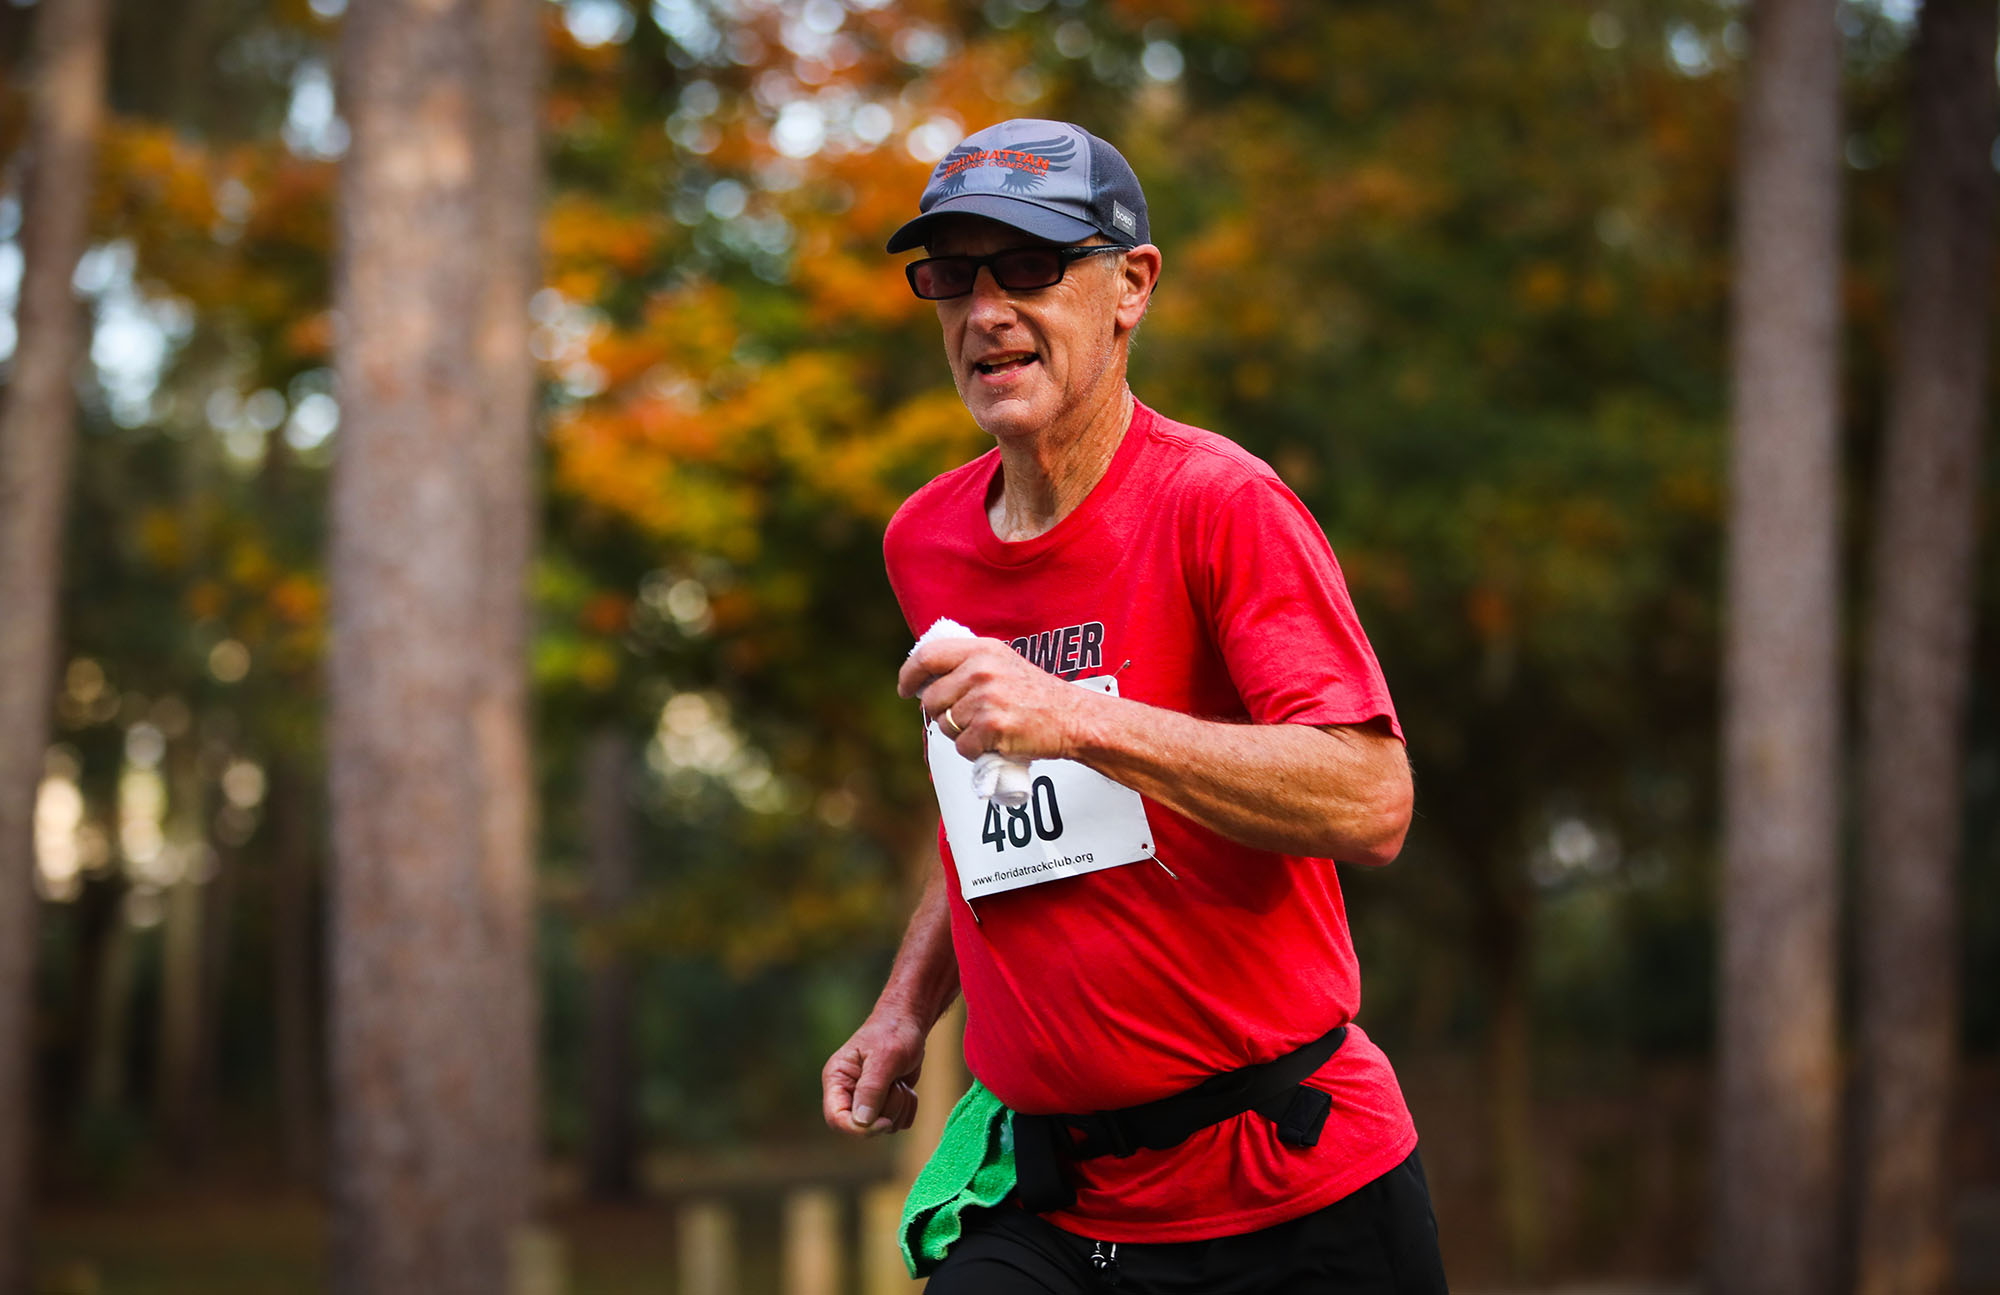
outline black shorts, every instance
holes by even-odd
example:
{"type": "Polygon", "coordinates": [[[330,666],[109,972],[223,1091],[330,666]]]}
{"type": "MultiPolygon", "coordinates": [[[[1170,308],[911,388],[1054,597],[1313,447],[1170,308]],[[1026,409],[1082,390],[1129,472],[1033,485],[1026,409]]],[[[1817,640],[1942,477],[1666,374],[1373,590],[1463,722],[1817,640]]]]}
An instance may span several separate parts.
{"type": "Polygon", "coordinates": [[[1430,1199],[1419,1156],[1414,1152],[1400,1165],[1346,1197],[1313,1213],[1259,1231],[1200,1241],[1156,1244],[1097,1242],[1056,1227],[1038,1215],[1013,1207],[967,1213],[965,1234],[927,1285],[927,1295],[1258,1295],[1444,1295],[1447,1289],[1430,1199]]]}

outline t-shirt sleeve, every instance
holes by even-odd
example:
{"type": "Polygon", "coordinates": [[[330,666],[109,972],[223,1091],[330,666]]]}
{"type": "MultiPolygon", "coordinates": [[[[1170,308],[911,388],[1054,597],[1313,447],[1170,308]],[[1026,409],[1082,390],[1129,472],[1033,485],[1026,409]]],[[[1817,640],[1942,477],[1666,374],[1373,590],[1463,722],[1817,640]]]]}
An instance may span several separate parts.
{"type": "Polygon", "coordinates": [[[1211,518],[1195,554],[1216,643],[1253,723],[1361,724],[1380,718],[1400,740],[1403,735],[1381,670],[1350,601],[1345,582],[1327,540],[1303,503],[1276,477],[1258,475],[1235,487],[1211,518]]]}
{"type": "Polygon", "coordinates": [[[906,563],[908,539],[904,513],[908,506],[907,502],[891,520],[885,530],[883,546],[884,569],[893,594],[914,638],[919,632],[914,627],[914,618],[911,612],[906,563]]]}

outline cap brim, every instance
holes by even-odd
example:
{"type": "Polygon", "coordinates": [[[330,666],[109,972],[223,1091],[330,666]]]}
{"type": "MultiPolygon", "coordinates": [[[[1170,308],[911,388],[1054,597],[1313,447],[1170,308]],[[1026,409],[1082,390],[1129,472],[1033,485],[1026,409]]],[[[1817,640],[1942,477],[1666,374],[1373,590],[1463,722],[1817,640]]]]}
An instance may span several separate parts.
{"type": "Polygon", "coordinates": [[[886,250],[893,253],[924,245],[933,224],[941,218],[953,215],[970,215],[986,218],[1052,242],[1073,243],[1101,232],[1093,225],[1049,210],[1031,202],[999,194],[973,193],[946,199],[898,229],[887,244],[886,250]]]}

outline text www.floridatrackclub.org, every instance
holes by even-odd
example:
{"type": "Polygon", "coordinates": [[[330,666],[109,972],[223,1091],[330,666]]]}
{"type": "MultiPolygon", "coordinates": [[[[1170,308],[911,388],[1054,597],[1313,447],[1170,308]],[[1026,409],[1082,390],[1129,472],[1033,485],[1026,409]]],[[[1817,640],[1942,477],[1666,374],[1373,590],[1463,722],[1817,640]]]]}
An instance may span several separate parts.
{"type": "Polygon", "coordinates": [[[976,880],[971,889],[989,887],[998,882],[1058,869],[1083,866],[1092,863],[1094,856],[1091,852],[1078,856],[1065,856],[1060,859],[1052,859],[1000,871],[976,880]]]}

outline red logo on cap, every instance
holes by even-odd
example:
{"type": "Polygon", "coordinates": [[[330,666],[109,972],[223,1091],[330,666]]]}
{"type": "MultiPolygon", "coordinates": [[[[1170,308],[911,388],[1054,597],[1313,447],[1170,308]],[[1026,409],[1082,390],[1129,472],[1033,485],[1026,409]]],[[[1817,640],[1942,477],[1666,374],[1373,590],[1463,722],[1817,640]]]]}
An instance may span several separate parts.
{"type": "Polygon", "coordinates": [[[1046,174],[1052,164],[1049,158],[1025,151],[996,149],[971,151],[948,161],[940,170],[937,179],[941,181],[951,178],[966,170],[983,165],[995,165],[1032,172],[1038,177],[1046,174]]]}
{"type": "Polygon", "coordinates": [[[1076,151],[1076,141],[1063,135],[1046,139],[1026,142],[1015,148],[983,149],[962,146],[948,154],[940,163],[932,181],[942,198],[952,196],[963,189],[969,171],[982,166],[999,166],[1010,172],[1002,182],[1002,188],[1017,192],[1032,191],[1039,187],[1051,169],[1066,170],[1076,151]]]}

